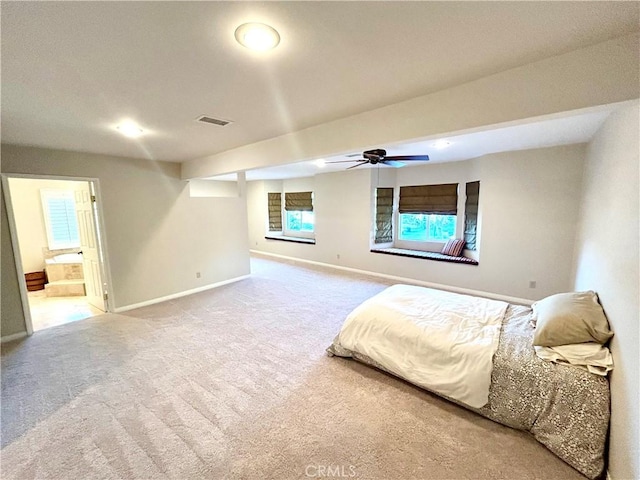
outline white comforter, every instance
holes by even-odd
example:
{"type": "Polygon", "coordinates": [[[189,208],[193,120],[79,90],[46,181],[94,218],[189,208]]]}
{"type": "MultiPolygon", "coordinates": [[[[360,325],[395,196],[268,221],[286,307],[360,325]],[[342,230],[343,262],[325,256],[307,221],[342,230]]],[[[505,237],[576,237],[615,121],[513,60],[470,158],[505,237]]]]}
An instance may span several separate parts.
{"type": "Polygon", "coordinates": [[[484,406],[488,401],[493,356],[497,348],[502,320],[507,307],[507,303],[408,285],[394,285],[366,301],[354,310],[347,318],[338,336],[340,346],[368,356],[389,371],[417,385],[434,391],[476,408],[484,406]]]}

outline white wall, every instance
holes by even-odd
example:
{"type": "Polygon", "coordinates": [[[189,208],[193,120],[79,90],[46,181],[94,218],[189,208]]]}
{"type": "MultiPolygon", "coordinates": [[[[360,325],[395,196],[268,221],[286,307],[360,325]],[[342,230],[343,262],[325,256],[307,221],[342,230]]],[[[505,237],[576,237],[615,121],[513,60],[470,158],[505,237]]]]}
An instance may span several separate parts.
{"type": "Polygon", "coordinates": [[[611,375],[612,409],[609,471],[614,480],[640,478],[640,406],[639,380],[640,376],[639,297],[639,201],[640,126],[638,104],[611,115],[588,146],[582,197],[582,208],[576,250],[575,290],[596,290],[615,334],[610,344],[616,367],[611,375]]]}
{"type": "Polygon", "coordinates": [[[116,308],[143,302],[205,286],[249,274],[250,270],[247,237],[246,198],[239,196],[231,198],[190,198],[188,182],[180,180],[180,164],[149,161],[65,151],[2,145],[2,172],[98,178],[101,194],[105,225],[104,232],[113,284],[111,295],[116,308]],[[201,277],[196,279],[196,272],[201,272],[201,277]]]}
{"type": "Polygon", "coordinates": [[[20,253],[24,272],[43,271],[45,264],[42,249],[48,247],[48,243],[40,191],[44,189],[50,189],[73,190],[73,184],[65,181],[13,178],[9,182],[12,199],[12,205],[16,222],[18,240],[20,247],[20,253]]]}
{"type": "MultiPolygon", "coordinates": [[[[375,169],[364,169],[318,175],[304,182],[314,190],[314,209],[316,216],[316,245],[295,244],[265,239],[267,182],[249,182],[248,191],[250,246],[255,250],[456,287],[533,300],[558,292],[570,290],[572,285],[572,255],[575,239],[584,153],[584,144],[490,155],[469,161],[397,169],[395,182],[397,186],[436,183],[447,183],[480,180],[480,231],[479,266],[456,264],[370,253],[373,198],[372,187],[378,183],[375,169]],[[529,289],[529,280],[537,280],[537,289],[529,289]]],[[[390,180],[388,176],[379,182],[388,185],[390,180]]]]}
{"type": "Polygon", "coordinates": [[[189,189],[191,197],[239,197],[238,181],[222,181],[198,179],[193,179],[189,181],[189,189]]]}

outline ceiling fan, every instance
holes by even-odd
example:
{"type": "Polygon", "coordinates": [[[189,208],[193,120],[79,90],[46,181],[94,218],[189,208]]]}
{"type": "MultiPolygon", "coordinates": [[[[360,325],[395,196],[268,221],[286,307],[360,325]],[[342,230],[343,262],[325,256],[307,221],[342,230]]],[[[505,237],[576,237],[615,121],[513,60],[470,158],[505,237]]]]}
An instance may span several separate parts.
{"type": "Polygon", "coordinates": [[[327,162],[325,163],[337,163],[358,162],[357,164],[347,168],[350,169],[367,164],[375,165],[380,164],[386,165],[398,168],[404,166],[406,161],[429,161],[429,155],[410,155],[388,156],[386,150],[382,149],[375,149],[373,150],[364,151],[362,155],[364,158],[360,159],[335,161],[327,162]]]}

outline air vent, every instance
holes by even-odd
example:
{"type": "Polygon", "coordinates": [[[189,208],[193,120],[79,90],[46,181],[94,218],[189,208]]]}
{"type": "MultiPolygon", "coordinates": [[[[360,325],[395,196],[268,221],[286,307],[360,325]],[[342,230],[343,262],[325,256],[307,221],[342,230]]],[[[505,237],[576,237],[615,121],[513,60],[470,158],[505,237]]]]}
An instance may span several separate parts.
{"type": "Polygon", "coordinates": [[[204,115],[203,115],[199,117],[198,116],[197,121],[201,122],[208,123],[220,126],[225,126],[233,122],[227,120],[219,119],[211,117],[204,115]]]}

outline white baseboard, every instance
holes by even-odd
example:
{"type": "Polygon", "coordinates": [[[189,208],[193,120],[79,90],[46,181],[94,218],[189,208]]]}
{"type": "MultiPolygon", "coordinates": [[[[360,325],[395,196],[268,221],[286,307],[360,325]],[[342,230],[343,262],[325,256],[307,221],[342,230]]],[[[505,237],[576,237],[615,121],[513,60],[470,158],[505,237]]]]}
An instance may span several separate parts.
{"type": "Polygon", "coordinates": [[[4,343],[23,338],[27,336],[27,332],[26,331],[4,336],[0,337],[0,343],[4,343]]]}
{"type": "Polygon", "coordinates": [[[502,295],[489,292],[475,290],[424,281],[410,278],[391,275],[370,271],[341,266],[298,258],[275,254],[257,250],[250,250],[251,253],[303,263],[366,275],[406,283],[458,293],[469,295],[478,296],[517,304],[530,306],[533,302],[533,300],[516,297],[502,295]]]}
{"type": "Polygon", "coordinates": [[[227,280],[185,291],[180,292],[166,296],[156,298],[146,301],[115,308],[112,312],[119,313],[155,304],[205,291],[242,280],[250,277],[250,275],[242,275],[244,276],[237,277],[227,280]]]}

